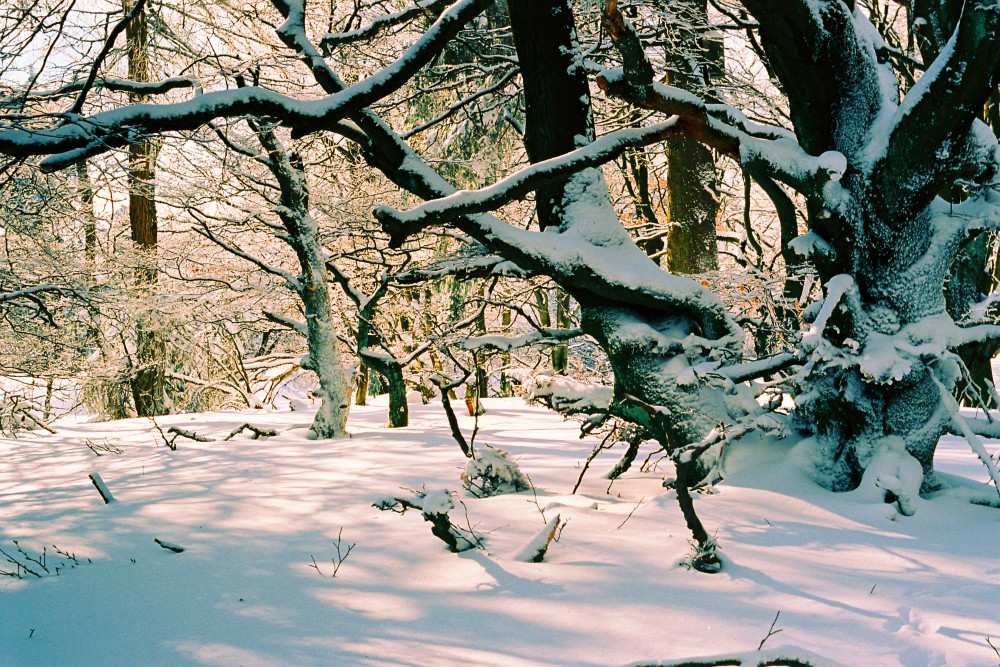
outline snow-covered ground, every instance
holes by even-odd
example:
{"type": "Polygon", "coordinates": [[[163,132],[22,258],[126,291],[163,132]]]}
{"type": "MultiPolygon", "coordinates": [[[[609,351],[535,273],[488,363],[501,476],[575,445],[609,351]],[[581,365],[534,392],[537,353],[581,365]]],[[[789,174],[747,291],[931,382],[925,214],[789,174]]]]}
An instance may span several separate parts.
{"type": "MultiPolygon", "coordinates": [[[[787,443],[737,444],[729,455],[729,477],[717,494],[697,497],[699,513],[722,545],[726,569],[718,575],[699,574],[680,565],[689,551],[688,536],[671,493],[660,486],[668,470],[634,471],[610,487],[602,477],[618,452],[599,457],[576,495],[569,494],[592,443],[578,441],[574,424],[512,399],[490,401],[475,443],[502,447],[514,455],[537,489],[532,492],[482,499],[464,496],[451,517],[486,538],[485,549],[450,554],[416,511],[398,515],[372,508],[373,500],[414,490],[460,489],[461,452],[450,436],[440,405],[414,406],[410,429],[385,430],[385,406],[352,408],[349,439],[314,442],[305,438],[310,415],[302,412],[235,412],[158,418],[162,429],[175,425],[215,440],[202,443],[181,437],[170,452],[149,420],[60,425],[57,434],[23,434],[16,440],[0,440],[0,549],[19,557],[13,539],[32,557],[45,550],[49,576],[0,577],[0,665],[58,665],[620,665],[735,653],[750,659],[777,652],[811,659],[814,665],[992,667],[999,664],[1000,608],[1000,510],[968,503],[956,489],[920,501],[915,517],[894,516],[889,505],[865,503],[855,494],[829,494],[810,483],[787,443]],[[545,526],[542,511],[570,521],[542,564],[522,563],[513,557],[545,526]],[[220,440],[245,421],[279,430],[275,438],[220,440]],[[106,506],[87,475],[97,472],[118,501],[106,506]],[[355,545],[332,578],[338,535],[342,552],[355,545]],[[85,443],[117,449],[97,457],[85,443]],[[160,547],[153,539],[185,548],[181,554],[160,547]],[[75,553],[78,565],[52,549],[75,553]]],[[[952,439],[941,445],[938,467],[985,488],[985,470],[964,444],[952,439]]]]}

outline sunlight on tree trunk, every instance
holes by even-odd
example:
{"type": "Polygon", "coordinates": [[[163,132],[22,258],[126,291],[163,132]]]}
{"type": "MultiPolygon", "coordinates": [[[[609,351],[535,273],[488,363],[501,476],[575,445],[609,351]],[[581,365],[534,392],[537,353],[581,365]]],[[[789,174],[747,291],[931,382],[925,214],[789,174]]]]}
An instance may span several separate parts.
{"type": "MultiPolygon", "coordinates": [[[[158,272],[157,247],[158,226],[155,195],[155,171],[158,149],[155,139],[144,139],[128,146],[129,216],[132,240],[140,253],[140,263],[136,270],[135,279],[137,289],[152,296],[156,289],[158,272]]],[[[164,402],[166,343],[160,319],[154,311],[148,310],[137,314],[135,323],[136,341],[133,375],[131,385],[136,411],[139,416],[155,416],[168,412],[164,402]]],[[[126,35],[129,77],[132,81],[147,82],[152,80],[149,59],[149,34],[146,14],[144,6],[126,26],[126,35]]],[[[137,103],[145,102],[145,96],[130,94],[130,102],[137,103]]],[[[124,0],[123,8],[126,13],[134,6],[133,0],[124,0]]]]}

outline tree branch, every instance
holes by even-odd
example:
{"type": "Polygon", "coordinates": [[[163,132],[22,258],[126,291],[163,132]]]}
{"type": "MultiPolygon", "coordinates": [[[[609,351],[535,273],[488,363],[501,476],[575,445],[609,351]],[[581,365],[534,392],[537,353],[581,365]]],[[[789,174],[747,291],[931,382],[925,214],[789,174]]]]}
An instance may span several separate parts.
{"type": "Polygon", "coordinates": [[[976,143],[982,141],[973,130],[973,125],[989,96],[1000,84],[1000,5],[992,0],[968,0],[952,39],[920,80],[909,92],[892,119],[884,152],[877,160],[872,176],[874,201],[883,219],[902,223],[911,220],[957,177],[978,178],[985,170],[996,170],[993,154],[997,139],[989,132],[988,146],[980,147],[976,143]]]}

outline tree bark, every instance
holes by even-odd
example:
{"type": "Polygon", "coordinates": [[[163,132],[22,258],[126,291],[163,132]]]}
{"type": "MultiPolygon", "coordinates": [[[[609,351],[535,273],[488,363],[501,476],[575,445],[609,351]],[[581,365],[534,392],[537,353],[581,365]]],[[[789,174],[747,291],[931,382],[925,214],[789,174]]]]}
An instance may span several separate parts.
{"type": "MultiPolygon", "coordinates": [[[[155,292],[158,274],[157,259],[157,244],[158,226],[155,196],[155,165],[159,148],[154,139],[145,139],[129,145],[128,154],[129,216],[132,241],[141,256],[135,274],[135,284],[141,294],[155,292]]],[[[137,414],[144,417],[160,415],[167,413],[165,401],[165,374],[166,340],[157,314],[152,310],[145,310],[136,316],[136,339],[135,366],[130,384],[137,414]]],[[[147,19],[144,6],[132,19],[125,28],[129,78],[137,82],[148,82],[152,80],[149,59],[150,44],[147,19]]],[[[130,103],[142,103],[146,99],[142,95],[130,94],[130,103]]],[[[127,14],[134,5],[134,0],[123,0],[123,9],[127,14]]]]}
{"type": "Polygon", "coordinates": [[[345,435],[350,403],[350,386],[341,360],[340,346],[332,316],[324,249],[320,241],[318,225],[309,212],[309,192],[303,165],[295,153],[287,153],[271,128],[261,128],[255,123],[250,123],[267,153],[267,166],[278,182],[280,191],[280,205],[275,209],[288,235],[280,237],[295,251],[301,273],[290,285],[297,293],[302,302],[305,315],[305,332],[309,352],[301,366],[316,373],[318,386],[314,393],[321,401],[310,429],[310,437],[317,439],[326,439],[345,435]]]}
{"type": "MultiPolygon", "coordinates": [[[[711,149],[692,138],[678,137],[667,141],[667,174],[669,230],[667,240],[667,267],[672,273],[699,274],[718,270],[718,250],[716,230],[720,194],[717,189],[716,158],[711,149]]],[[[668,84],[698,94],[708,102],[718,101],[711,90],[712,79],[718,77],[723,68],[723,47],[721,39],[706,36],[704,29],[708,24],[707,0],[684,0],[671,4],[671,18],[674,22],[677,39],[672,48],[667,50],[668,84]]]]}

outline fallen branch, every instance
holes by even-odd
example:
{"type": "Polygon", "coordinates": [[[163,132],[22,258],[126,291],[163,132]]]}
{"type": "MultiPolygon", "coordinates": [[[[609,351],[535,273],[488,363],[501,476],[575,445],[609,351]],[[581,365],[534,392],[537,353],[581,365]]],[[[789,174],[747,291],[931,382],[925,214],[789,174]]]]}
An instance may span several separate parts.
{"type": "Polygon", "coordinates": [[[255,440],[264,437],[272,437],[277,435],[277,431],[274,429],[263,428],[257,427],[249,423],[245,423],[234,430],[223,440],[227,441],[246,430],[249,430],[252,434],[251,439],[255,440]]]}
{"type": "Polygon", "coordinates": [[[95,455],[101,457],[104,453],[117,454],[122,454],[123,450],[111,444],[109,440],[106,437],[104,444],[96,444],[89,439],[84,440],[86,445],[95,455]]]}
{"type": "Polygon", "coordinates": [[[154,538],[154,542],[164,549],[176,553],[182,553],[185,549],[185,548],[175,544],[169,542],[163,541],[157,538],[154,538]]]}
{"type": "Polygon", "coordinates": [[[197,433],[176,427],[170,427],[167,432],[174,434],[173,441],[178,437],[182,437],[201,442],[211,442],[213,439],[197,434],[197,433]]]}

